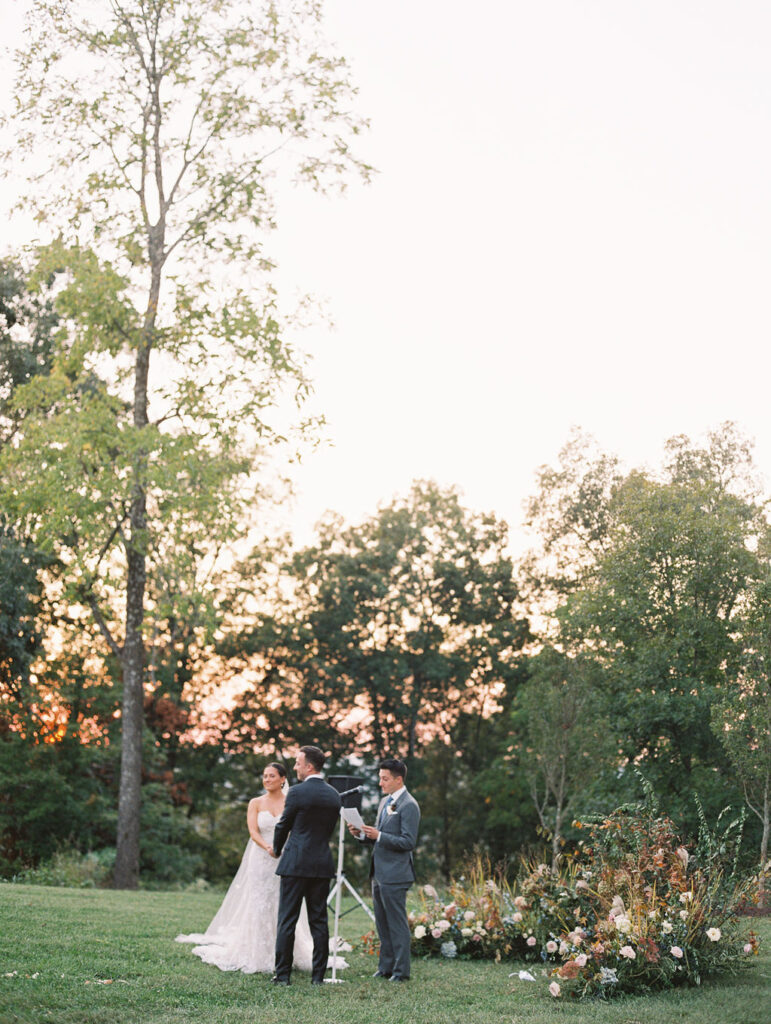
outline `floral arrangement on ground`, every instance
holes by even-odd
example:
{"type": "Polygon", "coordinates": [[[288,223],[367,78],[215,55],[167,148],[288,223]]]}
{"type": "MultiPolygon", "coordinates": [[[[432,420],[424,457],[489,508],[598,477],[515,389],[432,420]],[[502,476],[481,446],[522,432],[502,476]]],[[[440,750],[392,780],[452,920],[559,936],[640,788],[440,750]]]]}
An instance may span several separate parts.
{"type": "Polygon", "coordinates": [[[450,902],[443,901],[432,886],[423,887],[421,908],[410,914],[413,955],[541,962],[551,995],[556,998],[574,998],[654,991],[679,985],[698,985],[705,976],[736,971],[749,963],[758,950],[756,934],[746,929],[738,911],[746,897],[747,883],[741,885],[725,864],[725,844],[705,843],[695,856],[679,841],[672,822],[645,809],[622,809],[601,820],[574,824],[588,834],[578,853],[556,871],[540,863],[525,864],[519,881],[511,887],[479,858],[465,876],[450,885],[450,902]],[[710,854],[720,848],[722,859],[710,854]]]}

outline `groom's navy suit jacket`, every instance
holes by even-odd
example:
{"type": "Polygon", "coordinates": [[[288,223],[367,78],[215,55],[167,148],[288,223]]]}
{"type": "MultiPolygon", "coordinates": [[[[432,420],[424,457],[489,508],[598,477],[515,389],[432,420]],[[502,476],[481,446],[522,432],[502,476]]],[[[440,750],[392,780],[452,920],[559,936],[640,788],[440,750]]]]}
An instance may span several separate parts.
{"type": "Polygon", "coordinates": [[[276,875],[312,878],[331,878],[337,872],[329,846],[329,840],[339,818],[341,799],[335,789],[318,776],[311,776],[303,782],[290,788],[287,794],[283,813],[275,828],[273,846],[275,854],[280,857],[276,871],[276,875]]]}

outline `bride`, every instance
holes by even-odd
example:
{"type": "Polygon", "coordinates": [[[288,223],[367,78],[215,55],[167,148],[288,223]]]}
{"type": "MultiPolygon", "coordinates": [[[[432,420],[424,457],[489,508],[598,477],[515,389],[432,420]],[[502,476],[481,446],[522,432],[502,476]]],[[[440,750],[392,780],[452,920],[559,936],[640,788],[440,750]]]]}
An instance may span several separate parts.
{"type": "MultiPolygon", "coordinates": [[[[275,826],[283,811],[285,801],[284,790],[286,772],[282,764],[270,763],[263,772],[264,794],[249,801],[247,813],[247,824],[250,837],[239,868],[218,911],[205,932],[176,936],[176,942],[198,943],[192,951],[204,961],[226,971],[240,970],[245,973],[273,972],[280,882],[275,872],[276,861],[272,847],[275,826]]],[[[304,904],[295,935],[294,968],[311,971],[313,946],[304,904]]]]}

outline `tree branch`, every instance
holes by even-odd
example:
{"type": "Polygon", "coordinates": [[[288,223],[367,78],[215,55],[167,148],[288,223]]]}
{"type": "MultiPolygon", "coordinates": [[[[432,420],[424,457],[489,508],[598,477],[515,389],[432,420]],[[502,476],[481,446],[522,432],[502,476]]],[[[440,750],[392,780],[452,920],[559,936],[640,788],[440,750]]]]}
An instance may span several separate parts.
{"type": "Polygon", "coordinates": [[[112,636],[99,607],[96,598],[93,593],[89,593],[86,597],[88,603],[91,608],[96,624],[114,655],[121,660],[123,653],[123,648],[119,646],[112,636]]]}

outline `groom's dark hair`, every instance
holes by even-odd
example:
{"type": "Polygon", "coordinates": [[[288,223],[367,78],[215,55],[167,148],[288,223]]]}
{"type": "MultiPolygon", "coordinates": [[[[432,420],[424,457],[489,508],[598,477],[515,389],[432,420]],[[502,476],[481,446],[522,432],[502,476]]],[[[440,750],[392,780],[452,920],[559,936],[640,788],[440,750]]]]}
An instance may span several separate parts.
{"type": "Polygon", "coordinates": [[[382,760],[381,760],[378,767],[383,770],[388,770],[393,775],[399,776],[403,779],[406,779],[407,767],[404,761],[396,758],[387,758],[382,760]]]}
{"type": "Polygon", "coordinates": [[[305,755],[306,761],[310,762],[317,771],[321,771],[325,763],[326,757],[322,750],[315,746],[310,745],[301,747],[300,751],[305,755]]]}

